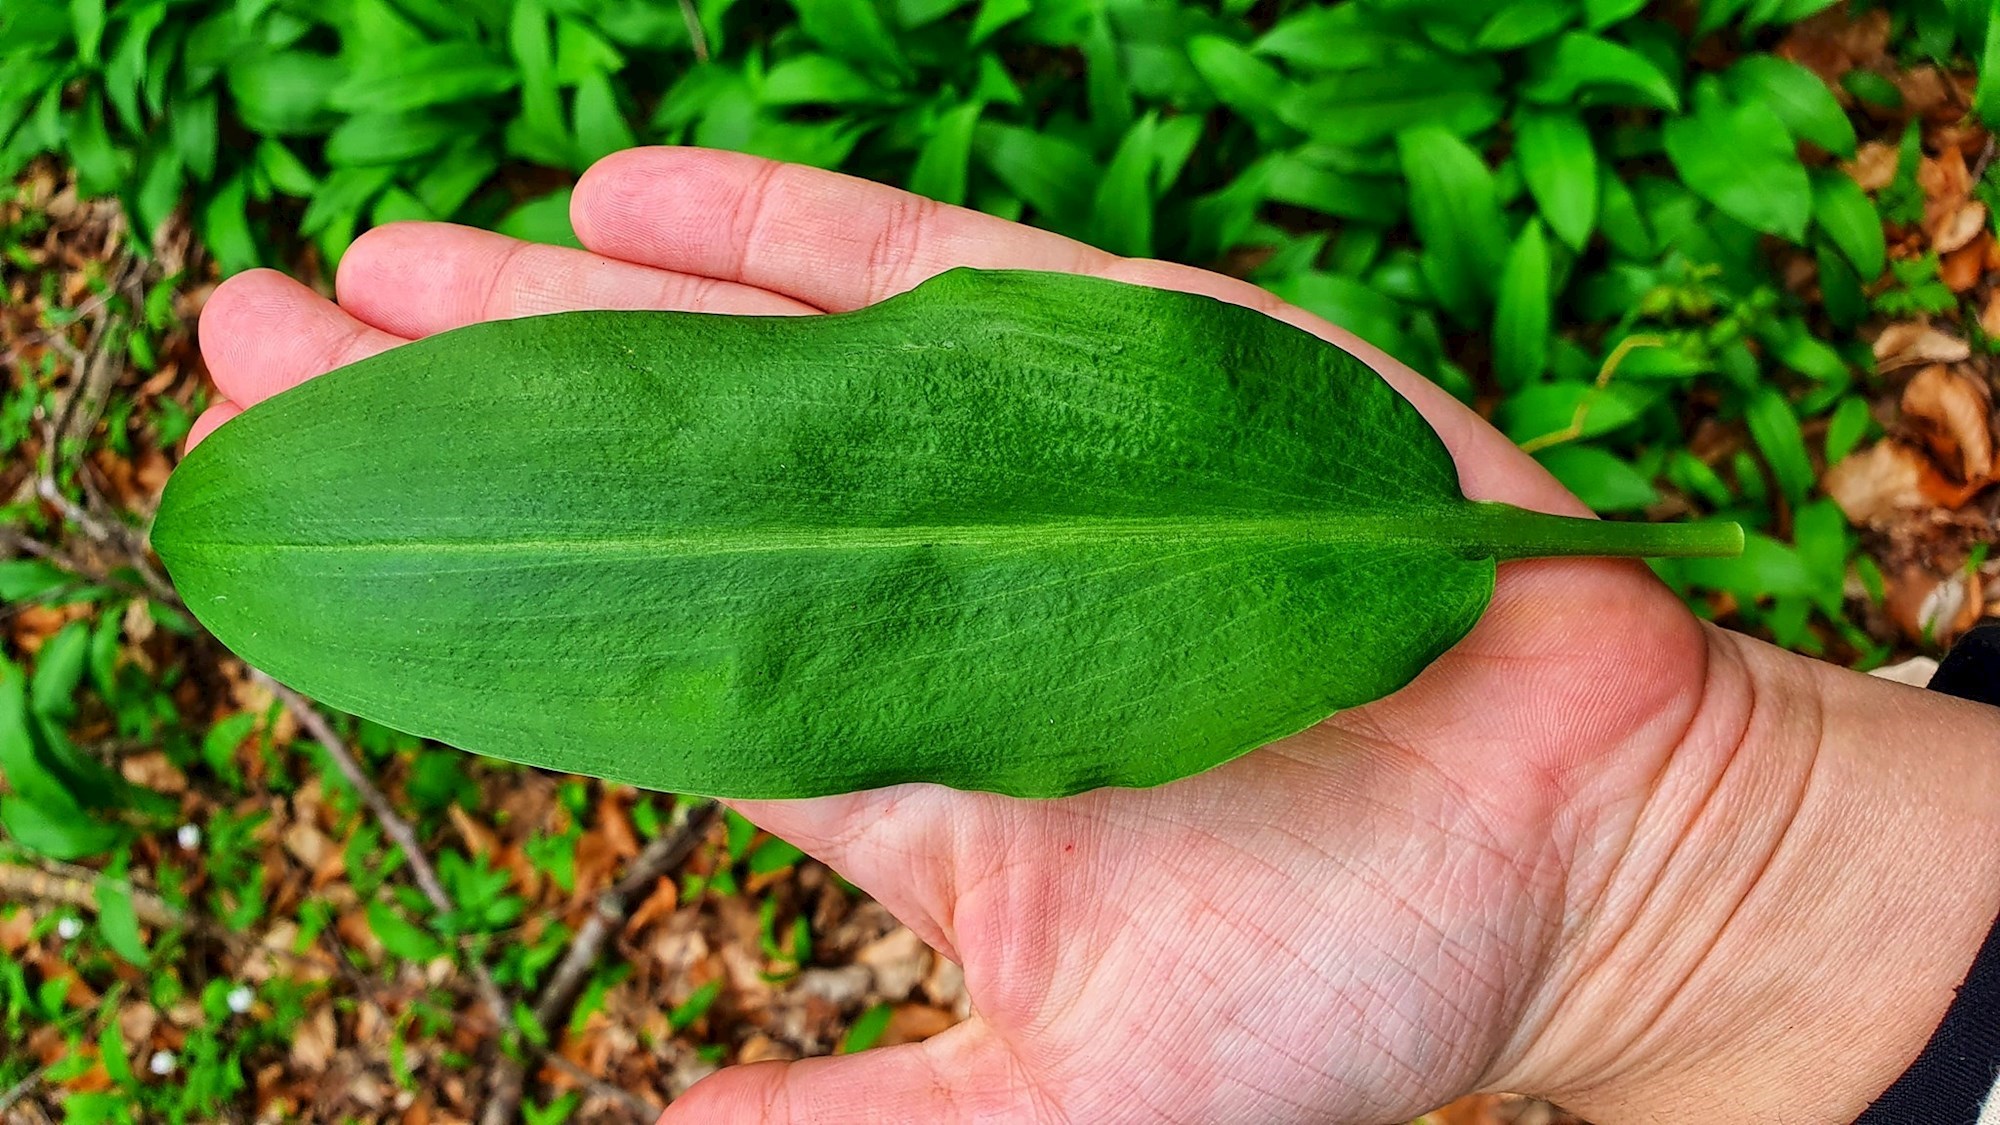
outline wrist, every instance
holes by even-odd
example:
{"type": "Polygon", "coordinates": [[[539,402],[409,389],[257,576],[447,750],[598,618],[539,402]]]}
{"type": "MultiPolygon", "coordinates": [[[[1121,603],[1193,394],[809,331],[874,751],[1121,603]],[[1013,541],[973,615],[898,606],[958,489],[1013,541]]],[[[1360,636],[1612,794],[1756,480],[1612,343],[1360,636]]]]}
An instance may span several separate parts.
{"type": "Polygon", "coordinates": [[[1934,1030],[2000,909],[2000,712],[1862,676],[1713,630],[1705,696],[1680,745],[1645,782],[1626,792],[1579,795],[1600,822],[1582,836],[1611,844],[1575,858],[1567,915],[1553,970],[1529,1007],[1528,1042],[1496,1084],[1543,1093],[1602,1125],[1651,1120],[1851,1121],[1909,1065],[1934,1030]]]}

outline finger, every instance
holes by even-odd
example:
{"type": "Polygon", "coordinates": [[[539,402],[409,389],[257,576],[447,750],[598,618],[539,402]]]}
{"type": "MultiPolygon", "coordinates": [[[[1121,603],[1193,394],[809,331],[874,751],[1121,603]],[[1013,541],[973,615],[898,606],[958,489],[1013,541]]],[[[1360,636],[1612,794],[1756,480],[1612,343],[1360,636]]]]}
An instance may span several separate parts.
{"type": "Polygon", "coordinates": [[[1352,334],[1241,280],[1166,262],[1120,258],[1067,238],[845,175],[738,154],[701,149],[665,147],[629,150],[606,158],[585,173],[573,197],[572,222],[581,240],[598,253],[677,272],[697,273],[784,293],[829,311],[851,310],[900,292],[955,266],[1076,272],[1153,287],[1193,292],[1251,307],[1327,339],[1364,360],[1416,406],[1454,453],[1469,495],[1580,515],[1587,510],[1528,456],[1446,391],[1352,334]]]}
{"type": "Polygon", "coordinates": [[[731,280],[791,296],[828,311],[846,311],[879,301],[954,266],[1093,272],[1114,260],[1111,255],[1066,238],[842,174],[735,153],[693,148],[657,147],[630,150],[604,158],[584,174],[573,195],[572,222],[582,242],[597,253],[659,268],[731,280]]]}
{"type": "Polygon", "coordinates": [[[768,1062],[724,1069],[696,1084],[670,1106],[658,1125],[691,1125],[725,1121],[733,1125],[852,1125],[917,1122],[951,1125],[1003,1121],[1015,1125],[1061,1120],[1046,1100],[1028,1084],[1019,1065],[1001,1041],[976,1018],[923,1042],[787,1063],[768,1062]]]}
{"type": "Polygon", "coordinates": [[[575,249],[526,242],[495,233],[448,223],[394,223],[363,234],[344,255],[335,283],[339,301],[348,312],[375,327],[403,337],[415,338],[476,322],[582,309],[671,309],[702,312],[784,315],[819,311],[809,305],[750,285],[648,267],[575,249]]]}
{"type": "Polygon", "coordinates": [[[406,338],[388,333],[357,320],[297,281],[271,270],[253,270],[230,278],[217,288],[201,313],[198,330],[202,352],[217,387],[231,401],[244,408],[316,376],[407,342],[406,338]]]}
{"type": "Polygon", "coordinates": [[[182,456],[193,450],[197,445],[224,423],[242,412],[242,408],[232,402],[224,401],[212,405],[199,416],[191,426],[184,442],[182,456]]]}

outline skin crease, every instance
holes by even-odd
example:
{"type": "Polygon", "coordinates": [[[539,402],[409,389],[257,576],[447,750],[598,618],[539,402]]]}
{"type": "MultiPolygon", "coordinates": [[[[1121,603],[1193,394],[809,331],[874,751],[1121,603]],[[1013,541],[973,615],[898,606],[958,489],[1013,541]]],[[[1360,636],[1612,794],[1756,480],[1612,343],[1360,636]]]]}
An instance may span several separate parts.
{"type": "MultiPolygon", "coordinates": [[[[699,1084],[668,1111],[664,1122],[1393,1122],[1483,1088],[1547,1093],[1600,1122],[1849,1121],[1907,1065],[1935,1025],[2000,904],[2000,723],[1992,712],[1825,667],[1698,623],[1641,563],[1586,560],[1509,564],[1476,631],[1401,693],[1199,777],[1148,792],[1108,791],[1039,804],[917,785],[815,801],[738,803],[744,814],[832,865],[964,968],[977,1016],[930,1041],[839,1058],[730,1068],[699,1084]]],[[[217,289],[200,322],[203,349],[225,401],[198,420],[191,443],[263,397],[403,341],[475,321],[577,308],[675,308],[728,313],[799,314],[860,308],[954,265],[1064,270],[1210,294],[1257,308],[1355,351],[1419,407],[1452,449],[1469,495],[1573,514],[1585,509],[1505,438],[1429,382],[1340,330],[1245,283],[1166,263],[1117,259],[1069,240],[831,173],[695,149],[640,149],[606,158],[578,185],[572,218],[589,252],[536,246],[445,224],[399,224],[365,234],[340,265],[337,305],[268,270],[241,274],[217,289]]]]}

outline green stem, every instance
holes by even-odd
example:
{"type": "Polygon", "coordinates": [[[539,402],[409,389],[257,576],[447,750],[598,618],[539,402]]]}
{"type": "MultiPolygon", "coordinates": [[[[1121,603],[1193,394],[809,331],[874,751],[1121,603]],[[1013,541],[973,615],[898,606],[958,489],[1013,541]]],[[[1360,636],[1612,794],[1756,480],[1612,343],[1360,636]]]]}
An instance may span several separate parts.
{"type": "Polygon", "coordinates": [[[1655,523],[1621,522],[1551,515],[1499,503],[1477,502],[1472,505],[1475,531],[1471,538],[1474,553],[1480,557],[1492,557],[1502,561],[1552,557],[1597,556],[1666,558],[1673,557],[1734,557],[1744,549],[1744,531],[1736,523],[1655,523]]]}

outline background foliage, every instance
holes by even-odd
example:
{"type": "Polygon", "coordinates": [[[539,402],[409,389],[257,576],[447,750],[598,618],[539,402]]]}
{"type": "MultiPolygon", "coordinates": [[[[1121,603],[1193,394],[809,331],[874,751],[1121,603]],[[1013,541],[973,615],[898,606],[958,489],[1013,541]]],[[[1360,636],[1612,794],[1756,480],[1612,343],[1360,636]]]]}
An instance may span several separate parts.
{"type": "MultiPolygon", "coordinates": [[[[204,253],[224,274],[262,263],[324,274],[360,229],[396,219],[449,219],[566,243],[568,184],[597,157],[640,143],[704,144],[844,170],[1066,233],[1120,253],[1173,258],[1246,276],[1380,345],[1477,406],[1601,512],[1624,517],[1738,519],[1756,532],[1743,559],[1660,565],[1694,607],[1804,650],[1869,667],[1911,642],[1865,626],[1891,586],[1820,482],[1827,468],[1883,434],[1885,383],[1862,326],[1958,313],[1960,293],[1923,237],[1937,201],[1925,120],[2000,120],[2000,82],[1944,84],[1944,108],[1909,107],[1900,68],[2000,61],[2000,24],[1984,0],[1909,0],[1875,14],[1888,56],[1825,80],[1781,46],[1834,0],[789,0],[41,0],[0,6],[0,170],[11,180],[56,161],[82,194],[119,200],[139,262],[108,256],[59,268],[37,249],[64,220],[16,206],[0,234],[13,299],[34,304],[34,331],[68,346],[18,347],[0,417],[0,452],[44,482],[3,509],[25,538],[0,564],[0,601],[49,625],[0,660],[0,827],[15,854],[94,863],[110,873],[82,947],[96,968],[173,962],[183,947],[133,905],[132,878],[233,933],[271,924],[254,802],[326,786],[320,821],[351,852],[376,973],[398,961],[494,962],[510,995],[541,985],[570,931],[514,932],[561,894],[504,880],[442,827],[489,810],[500,787],[453,754],[362,725],[339,726],[435,848],[456,909],[440,914],[408,885],[404,862],[310,739],[292,740],[279,702],[244,688],[133,557],[83,567],[27,549],[90,528],[92,464],[126,463],[141,497],[90,539],[128,547],[204,392],[167,376],[186,356],[187,290],[202,283],[204,253]],[[77,425],[82,358],[109,354],[134,373],[77,425]],[[203,797],[171,794],[105,746],[150,747],[203,797]],[[1890,157],[1878,178],[1851,173],[1867,140],[1890,157]],[[193,818],[200,824],[189,849],[157,843],[193,818]]],[[[246,1094],[245,1069],[307,1017],[303,991],[259,991],[269,1035],[218,1032],[243,1017],[210,985],[159,973],[151,999],[162,1011],[196,1002],[215,1016],[181,1053],[211,1061],[169,1087],[111,1066],[104,1090],[147,1091],[143,1115],[200,1120],[246,1094]]],[[[0,968],[0,1046],[49,1026],[107,1068],[119,1022],[16,966],[0,968]]],[[[507,844],[555,887],[580,885],[563,858],[610,816],[581,782],[565,782],[507,844]]],[[[797,864],[797,851],[732,820],[694,866],[689,901],[723,902],[797,864]]],[[[765,887],[745,934],[788,981],[813,961],[815,908],[765,887]]],[[[422,992],[396,1034],[439,1035],[454,1001],[422,992]]],[[[689,979],[666,1036],[697,1026],[722,986],[689,979]]],[[[276,895],[312,940],[336,925],[329,899],[276,895]]],[[[665,832],[669,805],[648,798],[618,806],[646,840],[665,832]]],[[[73,1105],[77,1121],[130,1119],[132,1098],[112,1095],[73,1105]]],[[[1970,355],[1991,350],[1976,317],[1964,317],[1970,355]]],[[[1964,190],[1991,203],[1980,160],[1964,190]]],[[[33,940],[50,942],[60,919],[43,913],[33,940]]],[[[888,1002],[867,1008],[880,1035],[888,1002]]]]}

